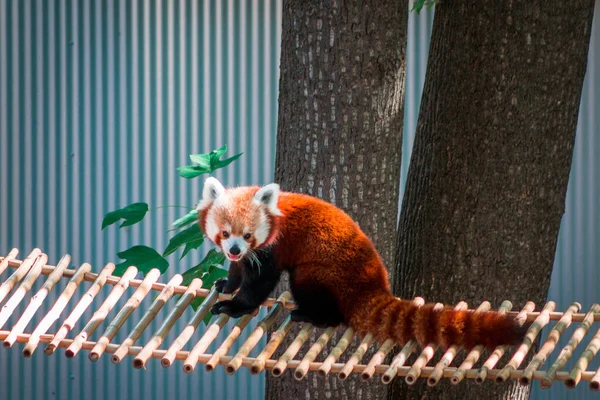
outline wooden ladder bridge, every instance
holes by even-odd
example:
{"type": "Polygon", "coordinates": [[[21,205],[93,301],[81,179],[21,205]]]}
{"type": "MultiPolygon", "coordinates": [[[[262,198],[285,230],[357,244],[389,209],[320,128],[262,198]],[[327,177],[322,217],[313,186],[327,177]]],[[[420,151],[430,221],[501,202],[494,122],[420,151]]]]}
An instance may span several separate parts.
{"type": "MultiPolygon", "coordinates": [[[[533,303],[529,301],[521,311],[511,311],[512,305],[507,300],[498,309],[532,323],[520,346],[500,346],[488,354],[480,345],[475,347],[453,364],[461,349],[453,346],[443,351],[433,344],[421,348],[413,341],[408,341],[388,364],[384,362],[394,347],[394,342],[376,343],[370,334],[354,342],[355,333],[350,327],[319,329],[305,323],[295,335],[290,332],[295,324],[289,317],[289,310],[294,307],[289,291],[275,299],[269,299],[262,305],[269,308],[267,315],[261,319],[237,352],[228,353],[251,319],[259,318],[257,314],[240,317],[214,353],[206,352],[229,320],[228,315],[214,317],[198,340],[190,340],[216,300],[230,297],[202,287],[202,282],[197,278],[187,286],[182,286],[182,276],[177,274],[166,283],[159,282],[160,272],[152,269],[142,280],[134,278],[138,272],[135,267],[129,267],[121,277],[111,275],[116,265],[109,263],[98,273],[93,273],[89,264],[84,264],[75,270],[67,268],[72,258],[66,254],[55,266],[47,265],[48,256],[36,248],[23,260],[16,259],[19,250],[15,249],[0,259],[0,275],[10,268],[15,270],[0,284],[0,339],[6,349],[18,342],[24,344],[22,355],[29,358],[40,344],[45,344],[45,354],[51,355],[59,348],[64,348],[66,357],[73,357],[82,350],[89,352],[89,360],[96,361],[105,353],[110,354],[112,362],[119,363],[127,356],[133,357],[133,368],[143,368],[151,358],[160,359],[161,366],[168,367],[180,362],[186,373],[192,373],[200,363],[209,371],[222,364],[228,374],[233,374],[241,367],[249,368],[253,375],[268,369],[275,377],[291,369],[296,379],[302,379],[311,371],[324,375],[337,374],[339,379],[345,379],[351,374],[359,374],[364,380],[373,379],[376,374],[385,385],[401,376],[410,385],[422,377],[432,387],[444,378],[457,385],[465,379],[483,383],[486,379],[501,383],[511,379],[526,385],[537,379],[543,388],[549,388],[555,381],[561,381],[570,389],[585,381],[591,390],[600,390],[600,370],[588,370],[600,346],[600,304],[593,304],[586,313],[580,312],[581,305],[575,302],[563,312],[555,312],[555,302],[550,301],[537,312],[533,303]],[[112,342],[120,328],[151,291],[159,293],[122,343],[112,342]],[[165,339],[179,319],[192,312],[189,305],[197,296],[205,299],[173,342],[165,344],[165,339]],[[47,314],[38,316],[39,322],[30,334],[25,331],[51,290],[62,290],[47,314]],[[168,315],[146,343],[135,343],[163,307],[171,307],[168,315]],[[549,331],[547,337],[528,361],[524,361],[543,328],[549,331]],[[95,312],[81,331],[73,332],[74,327],[90,306],[95,312]],[[107,319],[110,312],[127,291],[136,288],[111,320],[107,319]],[[587,346],[569,370],[563,370],[580,344],[587,346]],[[558,341],[570,325],[573,329],[567,344],[559,351],[558,341]],[[102,302],[93,300],[106,284],[113,287],[102,302]],[[21,316],[13,316],[14,309],[29,296],[29,302],[21,316]],[[73,296],[82,284],[89,288],[78,301],[73,296]],[[338,328],[342,334],[336,344],[325,350],[338,328]],[[36,279],[45,280],[41,288],[34,294],[32,288],[36,279]],[[269,329],[276,329],[262,348],[261,340],[269,329]],[[17,321],[9,329],[4,326],[11,316],[17,321]],[[104,329],[96,341],[90,339],[99,328],[104,329]],[[318,338],[313,344],[307,343],[314,330],[318,338]],[[60,325],[54,333],[47,332],[58,320],[60,325]],[[73,306],[69,314],[63,313],[69,303],[73,306]],[[373,355],[365,359],[368,349],[373,349],[373,355]],[[278,349],[281,356],[272,357],[278,349]],[[306,343],[304,355],[300,351],[306,343]]],[[[490,303],[484,301],[476,310],[490,310],[490,303]]],[[[455,308],[466,309],[468,304],[461,302],[455,308]]],[[[423,298],[414,298],[415,303],[424,304],[423,298]]]]}

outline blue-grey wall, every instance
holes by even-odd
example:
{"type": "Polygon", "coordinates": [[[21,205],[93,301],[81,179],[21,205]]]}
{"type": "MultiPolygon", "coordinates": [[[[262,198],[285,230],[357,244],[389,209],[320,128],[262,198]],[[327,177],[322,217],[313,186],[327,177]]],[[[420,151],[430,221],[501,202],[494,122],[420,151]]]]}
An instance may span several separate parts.
{"type": "MultiPolygon", "coordinates": [[[[105,261],[115,261],[117,252],[138,243],[164,248],[167,225],[182,212],[174,207],[156,210],[141,225],[119,231],[115,227],[99,231],[103,213],[135,201],[148,201],[151,207],[163,205],[193,205],[199,197],[200,182],[181,180],[174,169],[187,161],[188,152],[206,152],[227,142],[231,154],[245,152],[241,160],[216,174],[228,184],[262,184],[272,180],[276,126],[281,1],[232,1],[154,1],[0,0],[0,253],[5,254],[14,246],[25,252],[37,246],[49,254],[52,264],[64,253],[72,253],[74,265],[88,260],[97,271],[105,261]]],[[[151,361],[145,371],[132,370],[129,361],[115,367],[105,357],[93,364],[83,354],[69,361],[60,353],[50,358],[37,351],[32,359],[22,359],[19,344],[12,350],[0,350],[0,398],[30,399],[103,398],[123,399],[194,398],[202,397],[262,399],[264,392],[264,376],[252,377],[244,369],[231,378],[220,369],[210,374],[198,369],[191,377],[182,372],[179,363],[168,370],[151,361]]],[[[598,300],[600,265],[600,201],[600,140],[594,134],[598,129],[600,84],[593,78],[600,68],[600,30],[596,22],[593,32],[567,203],[560,236],[550,296],[563,309],[574,299],[586,306],[598,300]]],[[[402,180],[403,184],[408,166],[424,79],[433,11],[409,17],[409,33],[402,180]]],[[[535,398],[581,398],[588,393],[586,387],[572,393],[558,384],[550,391],[535,390],[535,398]]],[[[174,256],[167,277],[187,269],[200,257],[200,252],[179,264],[174,256]]],[[[128,321],[123,331],[133,328],[128,321]]]]}

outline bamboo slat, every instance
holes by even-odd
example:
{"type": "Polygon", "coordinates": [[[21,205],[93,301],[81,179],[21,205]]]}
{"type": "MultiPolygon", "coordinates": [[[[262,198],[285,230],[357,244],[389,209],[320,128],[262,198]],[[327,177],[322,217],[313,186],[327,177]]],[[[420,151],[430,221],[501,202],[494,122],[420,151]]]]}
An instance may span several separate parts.
{"type": "Polygon", "coordinates": [[[41,335],[46,333],[50,327],[60,316],[60,315],[83,280],[84,274],[90,271],[91,265],[85,262],[78,270],[76,274],[72,277],[62,293],[56,301],[46,316],[40,322],[32,334],[23,351],[23,355],[30,358],[39,343],[41,335]]]}
{"type": "Polygon", "coordinates": [[[125,291],[129,284],[129,280],[135,276],[138,271],[136,267],[130,266],[125,272],[121,278],[119,284],[115,285],[109,295],[97,311],[93,315],[89,322],[85,326],[65,353],[66,357],[73,358],[79,351],[83,342],[87,340],[95,331],[100,324],[104,321],[109,313],[125,291]]]}
{"type": "MultiPolygon", "coordinates": [[[[19,263],[15,272],[5,281],[0,286],[0,304],[8,294],[19,281],[24,277],[41,254],[41,249],[36,248],[26,257],[27,258],[19,263]]],[[[2,260],[2,264],[6,264],[11,266],[11,262],[17,262],[11,260],[10,257],[7,257],[2,260]]]]}
{"type": "MultiPolygon", "coordinates": [[[[471,369],[478,360],[483,349],[483,345],[477,345],[470,351],[465,359],[453,375],[451,379],[451,383],[455,385],[461,382],[465,378],[467,370],[471,369]]],[[[476,312],[482,312],[487,311],[491,308],[491,304],[485,300],[476,310],[476,312]]]]}
{"type": "Polygon", "coordinates": [[[90,305],[95,297],[106,282],[108,277],[115,270],[115,265],[111,263],[108,263],[97,277],[93,284],[83,296],[64,322],[57,332],[52,341],[44,350],[47,355],[51,355],[58,346],[58,343],[70,332],[81,316],[90,305]]]}
{"type": "Polygon", "coordinates": [[[143,368],[154,350],[158,349],[163,342],[166,336],[170,331],[177,320],[183,313],[195,297],[195,291],[202,286],[202,281],[198,278],[194,278],[190,284],[188,289],[179,300],[155,334],[134,359],[133,364],[134,368],[139,369],[143,368]]]}
{"type": "Polygon", "coordinates": [[[532,378],[533,372],[537,371],[540,366],[544,364],[548,356],[554,349],[560,338],[560,336],[572,322],[572,316],[574,312],[578,311],[581,307],[580,303],[574,302],[567,310],[559,321],[550,332],[545,342],[524,371],[522,375],[519,379],[520,383],[524,385],[528,385],[532,378]]]}
{"type": "Polygon", "coordinates": [[[146,328],[155,317],[169,299],[174,293],[175,287],[181,283],[183,279],[182,275],[176,273],[164,287],[158,296],[157,296],[141,319],[128,336],[118,348],[111,357],[111,361],[116,364],[120,363],[124,357],[128,354],[129,349],[142,334],[146,328]]]}
{"type": "MultiPolygon", "coordinates": [[[[458,367],[451,365],[460,348],[453,345],[445,351],[436,365],[427,366],[438,350],[433,343],[426,346],[417,355],[416,361],[408,365],[407,360],[417,347],[415,340],[410,340],[387,366],[384,359],[395,345],[390,339],[376,348],[372,334],[365,335],[357,346],[350,344],[357,333],[345,326],[340,340],[332,345],[323,360],[318,362],[337,327],[317,331],[318,339],[303,355],[300,350],[316,328],[306,323],[277,360],[271,358],[295,324],[285,310],[294,306],[287,292],[283,298],[267,300],[262,306],[274,306],[252,332],[236,354],[227,354],[246,327],[256,318],[257,310],[236,320],[212,354],[206,352],[230,318],[221,314],[205,329],[199,326],[216,300],[232,298],[201,287],[197,280],[191,286],[181,286],[182,275],[175,275],[167,284],[158,282],[158,271],[152,271],[142,280],[134,278],[135,273],[128,270],[123,277],[111,276],[115,264],[109,264],[99,273],[92,273],[90,264],[84,264],[76,270],[67,269],[68,257],[63,257],[57,266],[47,265],[47,256],[37,248],[23,261],[15,259],[19,252],[15,248],[5,257],[0,257],[0,273],[11,267],[16,270],[0,284],[2,301],[12,293],[0,311],[0,323],[15,321],[7,330],[0,330],[0,339],[8,346],[25,342],[23,354],[29,357],[40,343],[48,343],[47,354],[52,354],[56,348],[90,352],[90,358],[96,359],[104,352],[110,354],[112,362],[119,362],[126,356],[131,356],[142,368],[150,358],[160,359],[162,365],[169,366],[176,360],[182,360],[185,372],[193,372],[197,364],[204,364],[209,371],[222,364],[230,374],[245,366],[254,374],[270,369],[276,377],[290,368],[297,379],[302,379],[311,371],[324,375],[335,372],[341,380],[352,374],[358,374],[367,379],[378,373],[385,384],[398,375],[412,382],[422,377],[431,386],[446,378],[457,384],[462,379],[503,382],[514,378],[526,384],[537,379],[544,388],[556,381],[562,381],[571,389],[586,380],[591,390],[600,390],[600,370],[588,370],[600,350],[600,305],[593,305],[586,314],[579,312],[580,304],[574,303],[565,312],[555,311],[555,304],[549,301],[541,311],[533,311],[533,303],[527,303],[520,312],[509,311],[510,303],[505,301],[499,309],[520,322],[532,323],[522,342],[503,365],[503,360],[512,347],[500,346],[491,353],[478,369],[473,368],[481,356],[482,346],[476,346],[458,367]],[[112,343],[118,331],[151,290],[160,292],[122,343],[112,343]],[[183,294],[145,346],[134,345],[173,294],[183,294]],[[204,302],[196,312],[189,311],[189,322],[171,343],[166,343],[167,334],[185,314],[189,304],[196,297],[205,297],[204,302]],[[130,289],[132,293],[96,342],[88,338],[100,325],[117,302],[130,289]],[[46,315],[39,315],[50,291],[64,278],[70,279],[46,315]],[[80,333],[72,339],[65,338],[88,308],[93,308],[93,314],[80,333]],[[558,355],[554,353],[559,339],[569,326],[577,322],[570,339],[558,355]],[[570,371],[562,371],[578,345],[585,341],[587,346],[570,371]],[[61,314],[72,299],[76,304],[55,333],[47,333],[53,323],[61,319],[61,314]],[[282,313],[285,319],[265,345],[259,345],[261,339],[282,313]],[[549,329],[548,338],[534,355],[531,346],[543,329],[549,329]],[[104,300],[96,305],[92,302],[106,283],[113,288],[104,300]],[[198,340],[191,350],[182,350],[196,332],[203,329],[198,340]],[[86,282],[87,290],[82,298],[73,300],[77,288],[86,282]],[[31,334],[24,331],[36,316],[40,321],[31,334]],[[28,304],[20,315],[13,315],[18,304],[28,300],[28,304]],[[31,290],[35,282],[42,282],[41,275],[47,275],[45,282],[36,293],[31,290]],[[362,360],[369,348],[377,350],[368,362],[362,360]],[[345,363],[338,361],[346,351],[350,356],[345,363]],[[522,364],[528,354],[532,357],[525,369],[522,364]],[[545,363],[549,366],[547,370],[540,369],[545,363]],[[259,355],[251,358],[252,351],[259,355]],[[165,349],[158,348],[164,343],[165,349]]],[[[491,309],[489,303],[485,302],[477,310],[491,309]]]]}
{"type": "Polygon", "coordinates": [[[17,322],[13,327],[10,333],[3,343],[3,347],[11,347],[14,343],[18,334],[23,332],[26,326],[34,316],[35,312],[40,308],[45,298],[62,276],[62,273],[71,261],[71,255],[65,255],[59,262],[55,270],[49,276],[47,280],[42,287],[33,297],[25,310],[17,322]]]}
{"type": "Polygon", "coordinates": [[[562,368],[571,357],[574,350],[589,330],[593,321],[594,313],[600,311],[600,304],[593,304],[581,325],[576,329],[566,346],[561,351],[556,360],[548,370],[545,377],[541,381],[541,386],[544,388],[550,388],[558,370],[562,368]]]}
{"type": "MultiPolygon", "coordinates": [[[[239,337],[244,329],[256,314],[256,312],[253,314],[248,314],[240,317],[228,336],[215,352],[206,364],[205,369],[209,372],[213,370],[219,362],[220,357],[224,356],[239,337]]],[[[206,350],[214,338],[209,341],[206,339],[202,345],[195,348],[198,355],[206,350]]]]}
{"type": "MultiPolygon", "coordinates": [[[[492,353],[484,363],[479,371],[476,379],[476,383],[481,384],[484,382],[487,377],[490,370],[494,368],[508,349],[510,347],[504,345],[496,347],[492,353]]],[[[527,302],[515,320],[522,322],[526,321],[526,314],[531,311],[535,308],[535,304],[532,302],[527,302]]]]}
{"type": "Polygon", "coordinates": [[[309,338],[314,328],[311,324],[305,323],[300,331],[296,337],[277,361],[275,365],[272,370],[272,374],[275,376],[280,376],[284,372],[287,367],[290,360],[294,358],[302,346],[309,338]]]}
{"type": "Polygon", "coordinates": [[[121,327],[149,292],[152,284],[157,281],[160,275],[160,269],[151,269],[146,275],[142,283],[137,289],[132,296],[114,318],[108,326],[89,355],[90,361],[97,361],[105,351],[106,347],[116,334],[121,327]]]}
{"type": "Polygon", "coordinates": [[[262,320],[251,334],[246,340],[232,360],[226,367],[226,372],[231,375],[237,371],[242,364],[243,358],[247,357],[252,350],[265,333],[269,330],[275,321],[278,315],[282,312],[285,302],[291,298],[291,293],[286,291],[280,295],[276,303],[271,309],[266,317],[262,320]]]}
{"type": "MultiPolygon", "coordinates": [[[[410,385],[414,384],[420,375],[423,368],[433,357],[436,350],[438,346],[434,343],[428,343],[423,350],[415,362],[414,362],[405,378],[406,383],[410,385]]],[[[454,309],[458,311],[462,310],[466,310],[468,306],[466,302],[459,302],[454,309]]],[[[434,306],[434,310],[440,310],[444,308],[443,304],[438,303],[434,306]]]]}
{"type": "Polygon", "coordinates": [[[46,263],[48,258],[46,254],[41,254],[39,258],[37,258],[23,279],[21,283],[10,298],[7,301],[0,311],[0,327],[1,329],[10,317],[20,302],[31,289],[34,282],[40,274],[42,267],[46,263]]]}
{"type": "Polygon", "coordinates": [[[213,287],[213,289],[208,296],[203,302],[182,332],[169,348],[167,352],[160,362],[163,367],[169,367],[175,359],[175,356],[178,351],[182,349],[192,336],[200,323],[208,313],[209,310],[215,302],[218,297],[218,293],[213,287]]]}

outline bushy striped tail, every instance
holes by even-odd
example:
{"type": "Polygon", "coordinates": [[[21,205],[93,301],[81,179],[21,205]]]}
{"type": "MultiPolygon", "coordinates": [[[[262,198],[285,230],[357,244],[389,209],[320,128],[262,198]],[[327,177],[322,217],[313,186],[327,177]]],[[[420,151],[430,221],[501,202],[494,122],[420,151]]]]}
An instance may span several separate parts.
{"type": "Polygon", "coordinates": [[[369,310],[363,309],[364,314],[360,317],[351,319],[350,325],[363,335],[369,332],[381,343],[390,338],[402,346],[414,337],[422,347],[432,342],[446,349],[453,344],[469,349],[477,345],[483,345],[488,348],[492,349],[500,345],[514,345],[520,343],[526,331],[526,327],[521,326],[514,318],[506,314],[495,311],[479,312],[470,310],[458,311],[447,307],[443,308],[435,308],[435,304],[427,304],[420,306],[413,301],[401,300],[387,293],[376,296],[366,304],[370,304],[369,310]]]}

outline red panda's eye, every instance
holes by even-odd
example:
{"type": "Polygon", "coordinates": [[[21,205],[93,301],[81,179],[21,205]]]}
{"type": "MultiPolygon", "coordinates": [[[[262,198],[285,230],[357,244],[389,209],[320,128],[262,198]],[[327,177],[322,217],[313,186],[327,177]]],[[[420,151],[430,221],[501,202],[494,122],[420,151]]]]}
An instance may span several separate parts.
{"type": "Polygon", "coordinates": [[[222,234],[223,237],[227,239],[230,235],[229,232],[225,231],[223,231],[222,234]]]}
{"type": "Polygon", "coordinates": [[[249,240],[251,238],[251,234],[249,233],[246,233],[246,235],[245,233],[243,237],[245,240],[249,240]]]}

